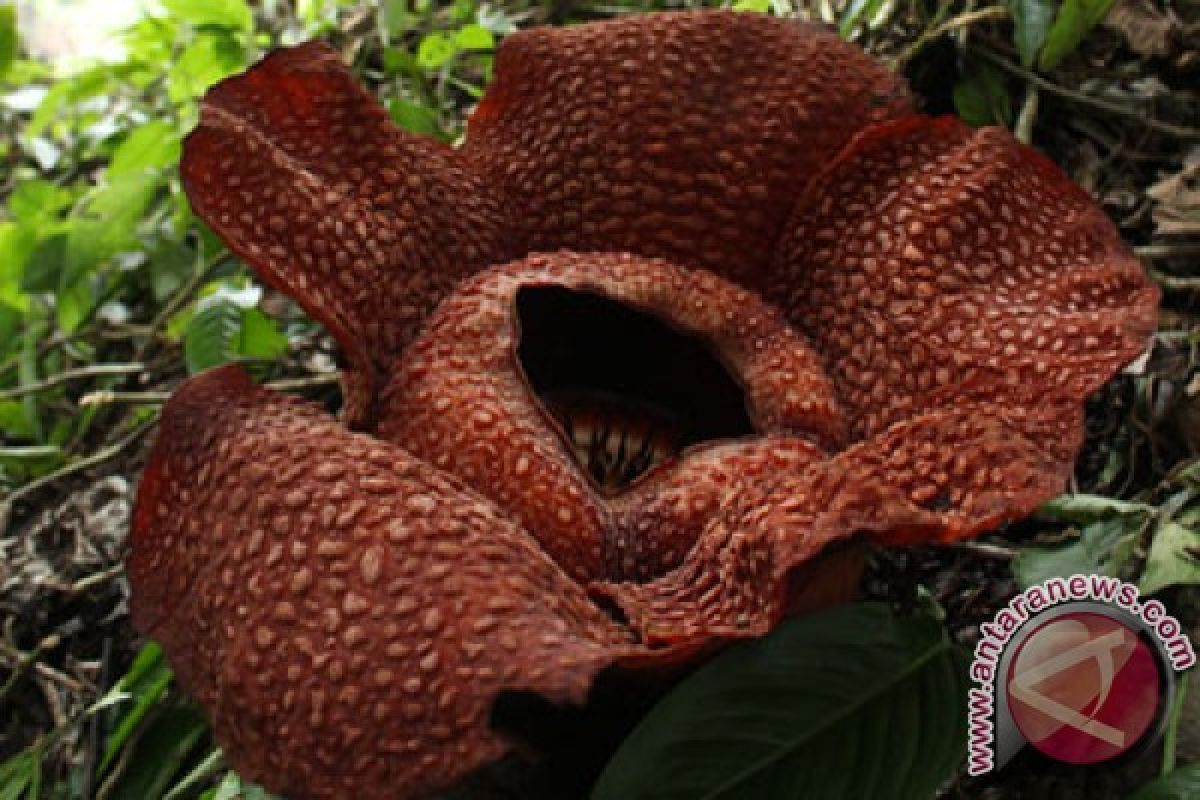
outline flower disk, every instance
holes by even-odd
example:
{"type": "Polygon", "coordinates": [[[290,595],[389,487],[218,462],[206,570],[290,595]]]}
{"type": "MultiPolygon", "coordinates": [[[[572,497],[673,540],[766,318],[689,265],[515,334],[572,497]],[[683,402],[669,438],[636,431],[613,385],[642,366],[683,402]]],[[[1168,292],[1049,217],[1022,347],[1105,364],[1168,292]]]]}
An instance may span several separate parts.
{"type": "Polygon", "coordinates": [[[210,91],[183,152],[182,175],[195,210],[268,283],[289,294],[331,331],[347,358],[341,422],[306,403],[257,388],[237,366],[193,377],[169,401],[136,500],[129,567],[135,624],[161,641],[182,684],[206,709],[232,766],[293,799],[429,797],[510,752],[518,743],[491,725],[498,700],[517,692],[564,704],[584,703],[598,674],[685,668],[727,642],[766,634],[783,616],[847,598],[857,585],[855,536],[890,545],[961,539],[1023,516],[1063,489],[1082,437],[1082,401],[1141,351],[1155,324],[1158,295],[1103,213],[1052,164],[1002,131],[917,115],[901,82],[831,33],[762,15],[711,12],[655,15],[509,36],[497,55],[495,76],[459,150],[397,130],[327,46],[312,43],[277,52],[210,91]]]}

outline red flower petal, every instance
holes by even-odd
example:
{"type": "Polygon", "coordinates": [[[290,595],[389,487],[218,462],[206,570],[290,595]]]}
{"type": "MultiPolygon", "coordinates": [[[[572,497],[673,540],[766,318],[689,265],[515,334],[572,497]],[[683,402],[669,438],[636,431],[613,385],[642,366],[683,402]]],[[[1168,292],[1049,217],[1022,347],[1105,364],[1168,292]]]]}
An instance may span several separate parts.
{"type": "MultiPolygon", "coordinates": [[[[687,270],[661,261],[625,255],[563,253],[535,256],[487,271],[468,281],[437,310],[401,361],[380,402],[380,436],[458,476],[517,517],[567,571],[581,581],[627,573],[632,577],[678,561],[688,547],[642,545],[635,555],[622,542],[638,536],[621,534],[608,503],[602,503],[528,385],[516,353],[520,336],[516,297],[521,288],[554,286],[600,295],[655,315],[670,326],[703,338],[741,383],[756,431],[803,434],[831,450],[844,444],[846,424],[816,356],[801,337],[756,295],[702,270],[687,270]],[[636,565],[625,571],[620,565],[635,556],[636,565]]],[[[689,535],[672,527],[654,532],[663,541],[689,535]]],[[[699,468],[687,467],[690,482],[702,481],[699,468]]],[[[626,497],[619,502],[633,509],[637,504],[626,497]]],[[[685,450],[679,468],[687,466],[690,456],[685,450]]],[[[805,443],[806,450],[822,452],[814,443],[805,443]]]]}
{"type": "Polygon", "coordinates": [[[326,44],[312,43],[273,53],[248,72],[219,83],[205,96],[199,125],[185,142],[181,171],[189,199],[194,209],[264,281],[288,293],[334,334],[350,362],[352,374],[347,393],[347,418],[356,426],[369,420],[376,372],[387,365],[439,299],[464,276],[485,265],[513,257],[501,221],[499,196],[468,170],[457,152],[434,140],[401,132],[326,44]]]}
{"type": "Polygon", "coordinates": [[[749,287],[760,287],[790,207],[805,184],[861,128],[912,110],[912,101],[899,79],[831,32],[766,15],[722,12],[675,13],[630,16],[603,24],[533,29],[507,37],[497,56],[495,77],[470,121],[465,155],[479,164],[489,185],[501,186],[512,207],[509,223],[523,234],[522,252],[567,248],[663,256],[683,265],[705,267],[749,287]]]}
{"type": "Polygon", "coordinates": [[[938,408],[980,401],[1033,409],[1060,398],[1076,401],[1062,406],[1070,410],[1143,349],[1155,326],[1158,293],[1103,212],[1052,163],[999,128],[974,130],[954,119],[913,117],[874,127],[859,136],[812,184],[794,212],[767,295],[789,311],[821,353],[860,437],[878,432],[895,422],[938,408]]]}
{"type": "Polygon", "coordinates": [[[290,797],[396,798],[428,794],[495,759],[510,746],[487,725],[494,700],[501,691],[533,691],[557,702],[582,702],[595,672],[625,650],[625,636],[510,518],[444,475],[393,446],[350,433],[321,411],[299,401],[255,388],[241,369],[227,366],[184,383],[168,403],[138,497],[129,565],[135,625],[161,641],[184,688],[211,713],[218,739],[235,769],[290,797]]]}
{"type": "Polygon", "coordinates": [[[927,415],[900,423],[885,433],[829,457],[780,469],[781,443],[764,438],[739,452],[731,490],[722,493],[720,506],[706,518],[695,545],[678,568],[650,582],[593,584],[591,592],[618,605],[641,641],[652,647],[695,647],[708,640],[764,635],[778,622],[811,575],[801,570],[829,545],[862,532],[884,543],[900,544],[961,538],[991,529],[1005,521],[1020,518],[1063,489],[1079,439],[1079,411],[1075,405],[1042,415],[994,406],[981,405],[927,415]]]}

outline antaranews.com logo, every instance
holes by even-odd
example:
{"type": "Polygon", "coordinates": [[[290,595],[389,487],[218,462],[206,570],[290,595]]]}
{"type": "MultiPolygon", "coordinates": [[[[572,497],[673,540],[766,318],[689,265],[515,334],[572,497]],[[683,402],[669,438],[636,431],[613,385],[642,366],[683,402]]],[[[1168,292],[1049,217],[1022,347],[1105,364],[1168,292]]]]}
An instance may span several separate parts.
{"type": "Polygon", "coordinates": [[[1177,674],[1195,665],[1197,655],[1179,623],[1158,600],[1143,601],[1136,586],[1111,577],[1092,574],[1049,579],[1020,593],[981,628],[982,637],[975,649],[970,675],[976,686],[970,688],[968,773],[976,777],[1003,766],[1028,743],[1055,760],[1076,764],[1103,762],[1152,742],[1161,734],[1175,689],[1177,674]]]}

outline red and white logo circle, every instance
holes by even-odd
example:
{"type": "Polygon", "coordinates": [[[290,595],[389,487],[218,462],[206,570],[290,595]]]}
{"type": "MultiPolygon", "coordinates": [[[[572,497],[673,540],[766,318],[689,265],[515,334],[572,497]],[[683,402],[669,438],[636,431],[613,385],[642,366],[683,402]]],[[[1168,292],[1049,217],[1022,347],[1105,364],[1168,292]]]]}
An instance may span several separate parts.
{"type": "Polygon", "coordinates": [[[1134,630],[1122,622],[1104,614],[1078,611],[1062,614],[1036,627],[1021,643],[1010,663],[1005,684],[1012,719],[1026,740],[1049,757],[1073,764],[1092,764],[1114,758],[1138,745],[1158,718],[1162,694],[1160,665],[1150,645],[1134,630]]]}

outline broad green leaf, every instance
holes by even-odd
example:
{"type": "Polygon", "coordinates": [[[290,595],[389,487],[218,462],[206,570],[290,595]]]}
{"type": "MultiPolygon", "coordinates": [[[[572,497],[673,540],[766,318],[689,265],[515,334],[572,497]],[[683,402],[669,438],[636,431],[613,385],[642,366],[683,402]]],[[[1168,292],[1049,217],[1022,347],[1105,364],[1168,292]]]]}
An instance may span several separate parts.
{"type": "Polygon", "coordinates": [[[34,139],[42,135],[51,124],[62,119],[65,110],[81,102],[104,94],[112,90],[114,69],[110,66],[102,65],[82,71],[67,78],[62,79],[53,84],[31,117],[22,134],[27,139],[34,139]]]}
{"type": "Polygon", "coordinates": [[[42,749],[34,746],[20,752],[0,764],[0,800],[39,800],[40,796],[42,749]]]}
{"type": "Polygon", "coordinates": [[[29,255],[37,245],[37,238],[34,232],[25,227],[9,222],[0,222],[0,304],[22,312],[27,311],[29,307],[29,299],[21,289],[27,262],[29,255]]]}
{"type": "Polygon", "coordinates": [[[189,373],[195,374],[233,360],[237,355],[236,349],[241,330],[242,310],[230,302],[218,302],[195,315],[188,324],[184,338],[184,350],[185,362],[189,373]]]}
{"type": "Polygon", "coordinates": [[[1175,769],[1165,775],[1143,786],[1131,796],[1131,800],[1194,800],[1200,796],[1200,762],[1195,762],[1175,769]]]}
{"type": "Polygon", "coordinates": [[[250,31],[253,27],[252,15],[249,7],[245,0],[160,0],[164,9],[170,16],[198,26],[211,25],[235,30],[250,31]]]}
{"type": "Polygon", "coordinates": [[[440,134],[436,113],[432,110],[423,106],[401,99],[395,99],[388,104],[389,113],[393,121],[403,128],[416,134],[433,136],[440,134]]]}
{"type": "Polygon", "coordinates": [[[17,34],[15,10],[11,5],[2,5],[0,9],[0,80],[5,77],[16,57],[17,45],[17,34]]]}
{"type": "Polygon", "coordinates": [[[55,291],[59,286],[66,257],[67,233],[56,233],[41,240],[32,250],[26,259],[20,283],[21,290],[28,293],[48,292],[55,291]]]}
{"type": "Polygon", "coordinates": [[[71,191],[41,178],[19,182],[13,190],[8,200],[8,208],[14,219],[28,225],[38,225],[57,218],[59,213],[71,204],[72,198],[71,191]]]}
{"type": "Polygon", "coordinates": [[[1068,544],[1056,547],[1027,547],[1021,550],[1012,565],[1014,577],[1021,588],[1027,588],[1053,577],[1067,577],[1078,573],[1116,575],[1129,555],[1141,523],[1141,518],[1116,516],[1100,520],[1084,527],[1078,539],[1068,544]]]}
{"type": "Polygon", "coordinates": [[[1,400],[0,405],[0,432],[8,439],[30,439],[35,438],[35,433],[25,415],[23,404],[18,400],[1,400]]]}
{"type": "Polygon", "coordinates": [[[195,41],[187,47],[176,62],[168,69],[168,96],[174,103],[182,103],[196,98],[216,82],[246,67],[246,54],[240,42],[224,30],[209,30],[198,35],[195,41]]]}
{"type": "Polygon", "coordinates": [[[843,38],[848,37],[861,22],[868,22],[879,12],[884,0],[851,0],[844,10],[838,23],[838,31],[843,38]]]}
{"type": "Polygon", "coordinates": [[[478,24],[469,24],[457,31],[454,37],[454,41],[458,49],[471,51],[490,50],[495,46],[494,36],[489,30],[478,24]]]}
{"type": "Polygon", "coordinates": [[[1026,67],[1030,67],[1035,63],[1051,29],[1057,7],[1057,0],[1009,0],[1009,9],[1014,21],[1014,39],[1021,61],[1026,67]]]}
{"type": "Polygon", "coordinates": [[[279,800],[276,795],[270,794],[255,784],[244,781],[233,771],[227,773],[225,777],[212,794],[211,800],[279,800]]]}
{"type": "Polygon", "coordinates": [[[87,197],[78,203],[72,213],[68,230],[64,267],[61,280],[63,286],[73,286],[93,273],[100,266],[119,253],[142,248],[137,236],[138,226],[162,184],[162,175],[136,174],[128,170],[110,177],[109,182],[92,191],[87,197]]]}
{"type": "Polygon", "coordinates": [[[155,300],[161,303],[166,301],[183,286],[196,267],[196,255],[194,251],[178,242],[164,239],[157,242],[148,255],[147,265],[150,275],[151,286],[155,300]]]}
{"type": "Polygon", "coordinates": [[[1172,585],[1200,584],[1200,531],[1174,520],[1165,520],[1156,528],[1139,585],[1142,594],[1152,594],[1172,585]]]}
{"type": "Polygon", "coordinates": [[[180,149],[177,128],[164,120],[153,120],[133,129],[113,153],[108,168],[108,179],[114,181],[129,177],[137,178],[144,177],[147,172],[160,170],[178,161],[180,149]]]}
{"type": "Polygon", "coordinates": [[[771,0],[737,0],[732,7],[734,11],[761,13],[766,13],[770,11],[771,5],[771,0]]]}
{"type": "Polygon", "coordinates": [[[275,359],[287,351],[288,339],[279,331],[275,321],[256,308],[242,310],[240,335],[237,351],[239,356],[262,359],[275,359]]]}
{"type": "Polygon", "coordinates": [[[198,710],[189,706],[176,706],[167,709],[154,719],[134,744],[135,752],[111,795],[116,800],[143,800],[160,797],[172,778],[181,768],[187,756],[208,732],[207,722],[198,710]]]}
{"type": "Polygon", "coordinates": [[[1048,71],[1053,69],[1076,50],[1088,32],[1105,17],[1115,0],[1063,0],[1052,28],[1047,36],[1037,64],[1041,70],[1048,71]]]}
{"type": "Polygon", "coordinates": [[[163,698],[173,676],[163,656],[160,646],[154,642],[149,642],[141,648],[129,670],[118,682],[113,692],[127,695],[134,704],[121,715],[108,737],[99,769],[101,773],[105,771],[153,706],[163,698]]]}
{"type": "Polygon", "coordinates": [[[930,798],[957,767],[965,753],[966,683],[964,657],[931,616],[895,617],[882,605],[859,604],[785,622],[767,638],[734,646],[697,671],[663,699],[626,740],[602,773],[592,800],[792,800],[796,798],[930,798]]]}
{"type": "Polygon", "coordinates": [[[1012,118],[1011,101],[1003,75],[991,64],[971,59],[960,80],[953,87],[953,98],[957,114],[969,124],[978,127],[990,125],[1009,125],[1012,118]]]}
{"type": "Polygon", "coordinates": [[[1037,511],[1038,516],[1080,523],[1086,523],[1116,515],[1124,515],[1151,512],[1155,509],[1147,504],[1127,501],[1101,495],[1081,494],[1064,494],[1044,504],[1037,511]]]}
{"type": "Polygon", "coordinates": [[[412,27],[414,22],[414,16],[410,10],[408,0],[383,0],[381,11],[383,24],[389,36],[395,36],[406,31],[412,27]]]}
{"type": "Polygon", "coordinates": [[[442,32],[434,32],[425,36],[419,44],[417,54],[417,64],[424,69],[439,69],[453,59],[459,49],[454,40],[449,34],[442,32]]]}
{"type": "Polygon", "coordinates": [[[96,305],[96,297],[89,282],[84,279],[76,283],[59,288],[55,296],[55,311],[56,321],[61,331],[68,333],[75,331],[83,322],[89,318],[96,305]]]}

